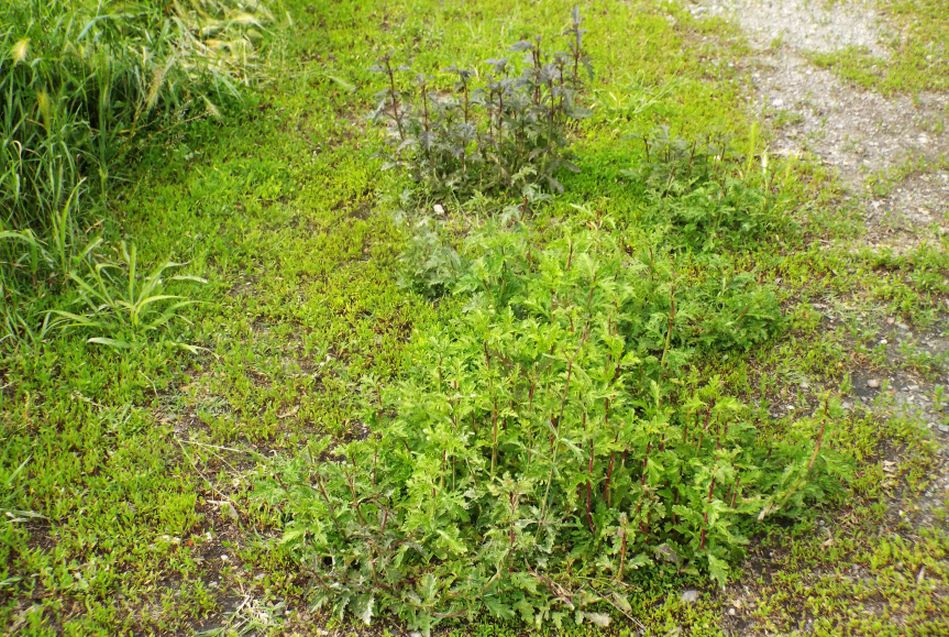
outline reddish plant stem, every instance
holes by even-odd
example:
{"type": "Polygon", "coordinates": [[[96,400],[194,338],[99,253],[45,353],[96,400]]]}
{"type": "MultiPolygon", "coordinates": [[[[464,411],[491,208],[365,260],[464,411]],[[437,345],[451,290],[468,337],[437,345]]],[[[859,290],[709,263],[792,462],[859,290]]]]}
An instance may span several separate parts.
{"type": "Polygon", "coordinates": [[[395,121],[401,142],[405,140],[405,135],[402,120],[402,116],[398,107],[397,92],[394,74],[389,56],[387,55],[384,59],[386,68],[386,72],[389,80],[389,90],[393,119],[395,121]]]}
{"type": "Polygon", "coordinates": [[[497,454],[498,428],[498,413],[496,397],[493,398],[492,415],[492,448],[491,475],[493,476],[496,470],[497,454]]]}
{"type": "Polygon", "coordinates": [[[676,312],[675,290],[674,285],[670,291],[670,309],[667,321],[667,332],[665,340],[663,352],[660,361],[660,367],[665,367],[665,362],[671,343],[671,338],[676,312]]]}
{"type": "Polygon", "coordinates": [[[619,567],[616,574],[616,579],[622,579],[625,567],[625,563],[627,548],[627,536],[626,529],[621,526],[619,531],[621,542],[619,567]]]}
{"type": "Polygon", "coordinates": [[[594,458],[594,445],[591,438],[589,445],[589,455],[587,467],[588,476],[586,488],[586,516],[588,525],[591,533],[595,531],[592,515],[592,489],[594,458]]]}
{"type": "Polygon", "coordinates": [[[423,79],[420,84],[420,89],[423,112],[423,129],[427,134],[430,129],[430,120],[428,104],[428,95],[427,84],[423,79]]]}
{"type": "Polygon", "coordinates": [[[646,477],[648,460],[651,449],[651,442],[652,441],[648,442],[644,457],[642,462],[642,466],[641,485],[645,486],[646,482],[646,477]]]}
{"type": "Polygon", "coordinates": [[[607,506],[611,506],[611,494],[610,485],[614,467],[615,457],[615,453],[611,451],[609,458],[607,472],[603,490],[603,496],[606,502],[607,506]]]}
{"type": "Polygon", "coordinates": [[[823,414],[816,439],[815,446],[808,463],[807,468],[807,473],[809,473],[815,463],[822,445],[825,432],[829,408],[827,400],[825,400],[824,405],[823,414]]]}
{"type": "Polygon", "coordinates": [[[707,407],[703,425],[702,430],[699,432],[698,443],[695,449],[700,450],[704,439],[704,435],[707,431],[710,423],[712,410],[715,404],[715,400],[713,398],[707,407]]]}
{"type": "MultiPolygon", "coordinates": [[[[704,525],[701,531],[700,540],[700,550],[705,547],[708,524],[708,512],[707,507],[703,514],[703,519],[704,525]]],[[[707,504],[711,503],[716,482],[714,478],[712,478],[708,491],[707,504]]]]}
{"type": "MultiPolygon", "coordinates": [[[[615,456],[615,452],[611,450],[610,454],[602,493],[608,507],[611,506],[611,498],[610,485],[614,468],[615,456]]],[[[604,417],[605,429],[609,428],[610,401],[607,397],[605,400],[604,417]]],[[[616,442],[618,437],[614,437],[614,445],[616,442]]]]}

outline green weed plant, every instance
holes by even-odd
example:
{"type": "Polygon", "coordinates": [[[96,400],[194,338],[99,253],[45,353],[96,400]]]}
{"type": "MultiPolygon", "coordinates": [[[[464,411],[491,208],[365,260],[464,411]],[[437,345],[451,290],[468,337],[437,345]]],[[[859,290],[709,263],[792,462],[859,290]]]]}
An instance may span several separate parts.
{"type": "Polygon", "coordinates": [[[485,614],[539,627],[573,621],[603,625],[630,612],[628,598],[643,574],[664,570],[707,576],[721,585],[755,528],[769,517],[794,516],[834,484],[821,446],[829,420],[826,411],[807,423],[808,440],[770,439],[757,431],[751,410],[693,367],[703,359],[754,346],[778,330],[782,319],[773,293],[737,276],[711,271],[690,285],[680,285],[676,253],[626,241],[606,219],[601,229],[569,226],[562,237],[538,248],[527,231],[489,227],[465,240],[451,295],[464,301],[464,313],[454,322],[415,337],[403,382],[382,392],[382,408],[366,414],[372,434],[347,444],[319,443],[259,488],[262,501],[283,505],[288,521],[282,541],[317,585],[316,602],[369,623],[376,614],[392,613],[426,634],[438,624],[485,614]]]}

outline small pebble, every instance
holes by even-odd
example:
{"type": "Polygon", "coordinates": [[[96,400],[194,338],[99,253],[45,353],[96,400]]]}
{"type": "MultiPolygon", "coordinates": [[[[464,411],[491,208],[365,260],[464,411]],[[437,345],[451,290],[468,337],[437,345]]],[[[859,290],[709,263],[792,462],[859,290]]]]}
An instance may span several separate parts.
{"type": "Polygon", "coordinates": [[[689,603],[693,603],[697,601],[700,596],[700,591],[693,589],[688,589],[683,592],[681,596],[681,600],[689,603]]]}
{"type": "Polygon", "coordinates": [[[867,382],[867,387],[871,388],[872,389],[876,389],[880,388],[881,384],[881,380],[874,378],[873,379],[869,379],[867,382]]]}

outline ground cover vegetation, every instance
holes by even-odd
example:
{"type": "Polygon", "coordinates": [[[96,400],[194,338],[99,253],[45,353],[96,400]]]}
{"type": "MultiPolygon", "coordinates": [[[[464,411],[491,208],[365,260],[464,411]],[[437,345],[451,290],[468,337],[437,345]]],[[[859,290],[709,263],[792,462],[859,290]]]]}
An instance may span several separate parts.
{"type": "MultiPolygon", "coordinates": [[[[357,632],[352,623],[489,635],[541,630],[714,634],[741,629],[725,614],[723,586],[737,581],[762,592],[742,620],[778,633],[800,630],[810,613],[802,589],[819,601],[820,632],[937,631],[946,541],[938,532],[911,548],[888,517],[885,498],[926,486],[933,444],[912,419],[845,408],[853,368],[890,365],[876,338],[888,315],[925,330],[939,324],[947,264],[944,247],[881,255],[848,246],[860,222],[838,206],[833,182],[808,162],[768,157],[767,139],[742,105],[737,46],[722,44],[723,23],[698,22],[674,5],[613,2],[573,17],[570,3],[458,5],[416,2],[290,3],[274,44],[271,81],[222,114],[151,134],[135,147],[129,183],[94,195],[107,219],[95,231],[17,226],[15,242],[47,248],[64,235],[85,269],[56,283],[25,270],[23,257],[5,261],[20,298],[43,296],[8,325],[0,371],[0,509],[0,622],[22,634],[357,632]],[[885,611],[869,619],[853,609],[868,584],[827,575],[848,562],[865,568],[885,611]],[[790,546],[762,571],[741,559],[790,546]],[[833,305],[842,319],[828,328],[814,304],[833,305]],[[682,599],[683,586],[708,590],[697,603],[682,599]],[[841,522],[827,530],[823,511],[841,522]]],[[[914,365],[938,378],[945,362],[921,352],[914,365]]],[[[70,189],[48,214],[51,222],[73,206],[70,189]]],[[[200,82],[187,102],[205,114],[200,82]]]]}
{"type": "MultiPolygon", "coordinates": [[[[422,269],[422,281],[461,302],[461,316],[446,328],[419,333],[406,362],[406,381],[387,390],[376,416],[368,414],[370,436],[341,448],[329,442],[306,455],[299,482],[268,497],[286,501],[292,516],[283,543],[299,546],[327,604],[370,623],[375,611],[394,612],[427,635],[440,619],[491,614],[501,619],[520,618],[530,624],[562,626],[565,618],[609,624],[604,606],[628,611],[628,574],[662,560],[726,583],[729,562],[746,542],[751,521],[779,514],[792,517],[823,494],[817,482],[828,462],[819,452],[829,416],[826,406],[808,444],[796,437],[767,441],[758,435],[744,405],[718,389],[718,380],[695,374],[703,356],[746,350],[779,331],[781,313],[774,290],[725,265],[724,252],[769,232],[793,232],[765,188],[740,174],[728,153],[673,141],[646,140],[657,160],[627,171],[628,187],[643,189],[651,213],[627,221],[591,212],[561,224],[562,238],[535,236],[525,210],[503,227],[490,222],[470,232],[445,276],[434,279],[422,269]]],[[[521,195],[515,174],[528,171],[552,191],[563,190],[553,176],[583,84],[577,68],[585,57],[578,11],[569,32],[572,51],[546,60],[539,40],[515,43],[511,51],[527,53],[526,69],[514,79],[489,75],[484,87],[468,85],[475,73],[459,70],[458,98],[432,108],[423,79],[417,106],[404,103],[388,57],[381,68],[391,82],[379,106],[392,122],[394,151],[430,199],[444,191],[446,178],[454,194],[486,185],[509,197],[521,195]],[[485,109],[480,126],[474,111],[485,109]]],[[[505,73],[512,61],[492,59],[494,73],[505,73]]]]}
{"type": "Polygon", "coordinates": [[[885,59],[863,47],[849,47],[837,52],[812,54],[812,59],[817,64],[831,69],[845,79],[858,85],[878,90],[884,94],[907,93],[916,94],[927,91],[945,91],[949,86],[949,74],[946,70],[949,59],[949,27],[941,17],[944,8],[935,0],[881,0],[875,3],[875,8],[890,21],[890,35],[883,43],[889,56],[885,59]]]}

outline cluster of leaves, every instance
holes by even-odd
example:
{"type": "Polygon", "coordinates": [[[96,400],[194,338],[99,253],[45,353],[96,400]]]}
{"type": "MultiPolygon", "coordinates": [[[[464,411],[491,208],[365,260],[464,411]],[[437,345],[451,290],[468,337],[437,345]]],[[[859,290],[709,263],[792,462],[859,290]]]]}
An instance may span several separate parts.
{"type": "Polygon", "coordinates": [[[651,221],[671,227],[668,239],[681,247],[714,251],[720,248],[733,249],[744,247],[770,233],[789,231],[783,219],[775,211],[775,172],[768,171],[766,153],[759,160],[751,149],[744,158],[734,156],[724,141],[700,143],[670,136],[667,130],[660,130],[657,134],[643,140],[645,151],[644,161],[623,173],[638,184],[653,204],[651,221]]]}
{"type": "Polygon", "coordinates": [[[430,299],[435,299],[448,293],[460,272],[461,262],[457,251],[451,246],[445,233],[436,220],[429,217],[422,217],[410,227],[411,235],[400,258],[402,285],[430,299]]]}
{"type": "Polygon", "coordinates": [[[539,38],[517,42],[511,51],[523,53],[527,62],[521,68],[506,57],[487,61],[489,70],[484,76],[472,70],[453,67],[446,70],[455,78],[449,90],[441,92],[437,79],[420,74],[412,88],[402,87],[398,77],[408,68],[394,66],[391,57],[386,55],[374,69],[386,76],[387,87],[381,94],[375,118],[389,123],[390,164],[404,167],[426,191],[436,196],[465,196],[477,192],[541,190],[558,191],[563,190],[555,175],[560,169],[576,170],[566,153],[570,125],[587,114],[577,103],[577,96],[584,86],[584,72],[593,77],[584,48],[579,12],[574,9],[572,26],[564,32],[568,39],[568,51],[548,54],[539,38]]]}
{"type": "MultiPolygon", "coordinates": [[[[77,311],[56,310],[54,314],[60,318],[58,325],[67,330],[78,329],[92,333],[87,342],[118,348],[127,348],[138,338],[160,330],[173,321],[183,320],[178,310],[193,303],[189,298],[167,292],[167,283],[178,281],[203,284],[205,280],[196,276],[170,273],[185,264],[166,262],[145,273],[141,273],[135,247],[122,242],[116,250],[116,260],[99,259],[90,264],[87,273],[71,271],[69,275],[78,288],[77,311]]],[[[175,342],[174,344],[190,351],[197,351],[193,346],[175,342]]]]}
{"type": "Polygon", "coordinates": [[[792,515],[825,488],[827,463],[821,451],[826,415],[804,424],[809,440],[770,440],[756,431],[751,411],[693,368],[698,358],[760,341],[778,327],[780,316],[774,296],[709,265],[693,284],[678,287],[676,271],[686,266],[675,253],[618,239],[619,230],[579,228],[538,249],[526,231],[489,230],[467,238],[452,293],[467,301],[462,318],[427,334],[419,334],[409,356],[407,380],[383,394],[383,409],[370,412],[371,435],[335,448],[324,441],[261,482],[259,499],[282,508],[286,523],[283,541],[317,585],[316,601],[369,622],[379,612],[396,614],[414,628],[428,633],[440,621],[488,614],[540,626],[570,619],[602,625],[630,609],[627,596],[640,570],[669,569],[682,573],[707,574],[722,583],[753,526],[771,514],[792,515]]]}

